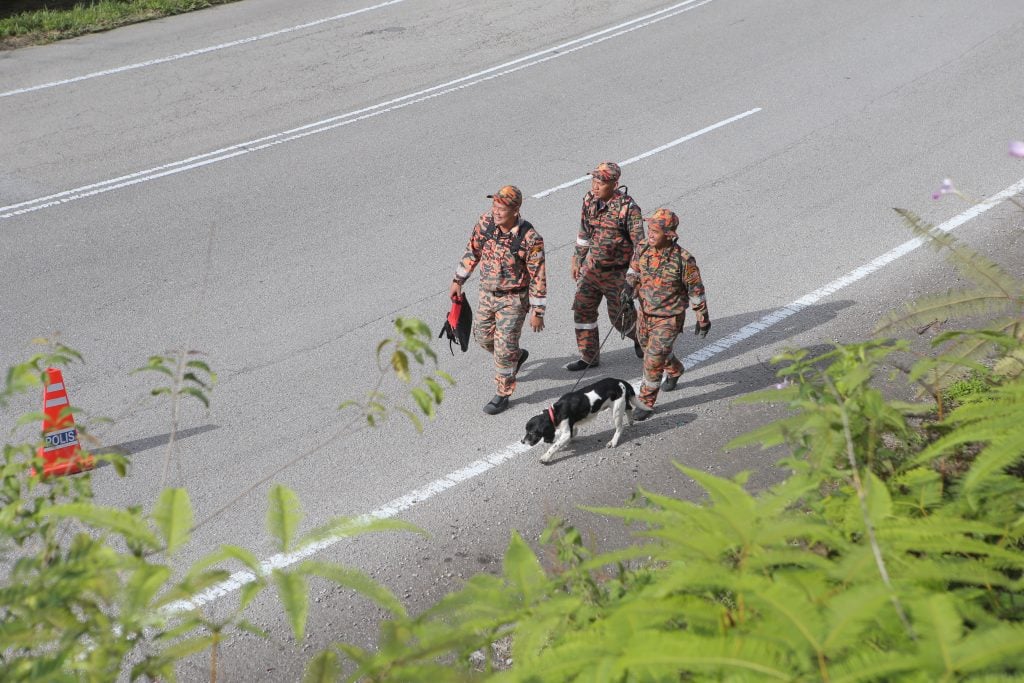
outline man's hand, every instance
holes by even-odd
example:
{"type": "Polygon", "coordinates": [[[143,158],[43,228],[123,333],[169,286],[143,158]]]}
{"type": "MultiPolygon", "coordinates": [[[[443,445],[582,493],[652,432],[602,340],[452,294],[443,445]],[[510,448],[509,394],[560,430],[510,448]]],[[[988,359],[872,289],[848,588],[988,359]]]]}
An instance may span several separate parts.
{"type": "Polygon", "coordinates": [[[572,280],[578,281],[580,272],[579,266],[574,262],[571,267],[572,280]]]}
{"type": "Polygon", "coordinates": [[[534,332],[541,332],[544,328],[544,320],[543,315],[538,313],[538,311],[534,311],[530,317],[530,326],[534,332]]]}
{"type": "Polygon", "coordinates": [[[452,301],[459,301],[462,296],[462,286],[457,282],[453,281],[450,288],[450,292],[449,296],[452,301]]]}
{"type": "Polygon", "coordinates": [[[696,323],[694,335],[702,338],[706,338],[707,335],[711,328],[710,320],[706,319],[698,319],[696,323]]]}
{"type": "Polygon", "coordinates": [[[634,287],[627,283],[626,283],[620,293],[620,303],[623,308],[627,308],[631,307],[634,296],[634,287]]]}

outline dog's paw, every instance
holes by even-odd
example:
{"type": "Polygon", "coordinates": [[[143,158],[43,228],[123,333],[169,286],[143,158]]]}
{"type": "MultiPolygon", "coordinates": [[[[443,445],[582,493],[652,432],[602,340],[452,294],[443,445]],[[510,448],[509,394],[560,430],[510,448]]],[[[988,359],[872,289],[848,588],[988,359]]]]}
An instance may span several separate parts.
{"type": "Polygon", "coordinates": [[[613,439],[607,443],[605,447],[608,448],[613,448],[617,447],[617,441],[613,439]]]}

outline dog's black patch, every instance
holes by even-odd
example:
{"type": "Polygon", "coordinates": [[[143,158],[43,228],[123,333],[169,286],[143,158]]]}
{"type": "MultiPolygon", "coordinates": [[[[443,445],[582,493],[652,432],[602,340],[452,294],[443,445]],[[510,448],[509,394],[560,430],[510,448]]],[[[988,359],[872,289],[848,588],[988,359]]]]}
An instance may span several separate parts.
{"type": "Polygon", "coordinates": [[[631,413],[637,403],[633,387],[626,381],[613,378],[605,378],[578,390],[569,392],[562,396],[551,409],[533,417],[526,423],[526,434],[521,442],[531,446],[541,441],[553,444],[540,460],[547,465],[551,455],[560,450],[574,437],[576,426],[589,420],[594,414],[612,408],[615,434],[607,446],[613,447],[617,444],[625,421],[632,423],[631,413]]]}

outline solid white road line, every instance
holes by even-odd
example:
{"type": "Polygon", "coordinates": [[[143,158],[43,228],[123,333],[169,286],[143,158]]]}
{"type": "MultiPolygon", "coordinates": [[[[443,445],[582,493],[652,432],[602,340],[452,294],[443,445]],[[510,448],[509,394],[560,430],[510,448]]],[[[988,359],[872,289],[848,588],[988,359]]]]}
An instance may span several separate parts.
{"type": "MultiPolygon", "coordinates": [[[[626,166],[635,162],[649,157],[707,133],[761,111],[761,108],[755,108],[721,121],[689,134],[641,154],[619,162],[620,167],[626,166]]],[[[558,191],[590,180],[591,176],[588,174],[583,176],[543,191],[531,196],[538,199],[558,191]]]]}
{"type": "MultiPolygon", "coordinates": [[[[744,340],[748,339],[826,297],[874,273],[886,265],[915,250],[926,242],[921,238],[914,238],[894,248],[864,265],[794,301],[753,323],[748,324],[736,332],[689,355],[683,361],[688,370],[695,367],[744,340]]],[[[459,484],[489,471],[533,448],[519,443],[514,443],[499,451],[457,470],[358,518],[367,521],[390,518],[459,484]]],[[[165,608],[170,614],[197,608],[254,581],[256,577],[249,570],[233,573],[227,580],[204,591],[191,600],[172,603],[165,608]]],[[[938,231],[949,232],[987,211],[1008,198],[1024,191],[1024,177],[1016,183],[985,201],[975,205],[936,227],[938,231]]],[[[337,543],[341,538],[323,540],[294,553],[275,555],[261,563],[261,571],[266,572],[276,568],[285,568],[337,543]]]]}
{"type": "Polygon", "coordinates": [[[294,26],[229,42],[141,62],[108,69],[70,78],[12,90],[0,93],[1,98],[51,88],[91,79],[120,73],[205,54],[262,40],[336,21],[406,1],[404,0],[389,0],[379,4],[294,26]]]}
{"type": "Polygon", "coordinates": [[[9,218],[190,170],[354,123],[448,94],[546,62],[598,44],[605,41],[651,25],[712,2],[714,0],[687,0],[655,12],[509,62],[391,100],[288,130],[130,174],[7,206],[0,207],[0,220],[9,218]]]}

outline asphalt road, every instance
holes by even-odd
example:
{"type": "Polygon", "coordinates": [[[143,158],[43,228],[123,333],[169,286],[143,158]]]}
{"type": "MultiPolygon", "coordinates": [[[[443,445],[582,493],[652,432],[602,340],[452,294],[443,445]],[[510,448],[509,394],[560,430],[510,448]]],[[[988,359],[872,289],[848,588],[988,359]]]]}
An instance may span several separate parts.
{"type": "MultiPolygon", "coordinates": [[[[911,238],[890,207],[908,207],[941,224],[969,208],[954,197],[928,198],[946,175],[977,197],[990,197],[1022,181],[1024,163],[1006,155],[1007,141],[1021,138],[1024,6],[1016,0],[945,0],[609,2],[355,2],[248,0],[49,46],[0,53],[0,315],[0,363],[7,366],[31,353],[30,339],[56,332],[88,360],[65,374],[73,404],[116,420],[95,433],[133,456],[127,480],[102,467],[93,475],[98,498],[107,505],[149,504],[165,484],[188,488],[198,519],[205,519],[280,463],[309,449],[316,452],[275,478],[299,492],[310,527],[336,516],[377,512],[418,523],[430,535],[384,534],[331,544],[316,556],[362,568],[395,590],[413,610],[424,608],[476,571],[500,571],[502,551],[513,528],[533,543],[552,514],[570,518],[597,548],[623,543],[628,533],[577,507],[622,503],[636,487],[683,496],[700,495],[672,461],[727,475],[751,469],[754,489],[775,480],[777,452],[721,451],[724,443],[770,417],[771,409],[731,406],[734,397],[774,383],[768,360],[778,349],[863,339],[883,312],[918,294],[957,284],[937,255],[919,249],[875,269],[857,270],[911,238]],[[628,161],[622,179],[646,213],[666,205],[682,215],[681,243],[695,254],[705,277],[714,332],[705,343],[683,335],[676,350],[693,361],[679,392],[663,395],[656,418],[635,428],[614,452],[603,449],[609,425],[597,422],[554,467],[538,465],[539,450],[515,449],[525,423],[576,381],[560,367],[574,357],[569,264],[584,184],[569,185],[602,160],[628,161]],[[548,330],[523,335],[531,354],[510,411],[492,418],[480,410],[493,393],[491,360],[478,347],[453,358],[438,340],[439,365],[459,380],[422,436],[399,417],[378,429],[338,437],[340,401],[363,397],[378,378],[373,352],[396,316],[419,316],[436,328],[447,309],[446,290],[475,218],[490,205],[484,195],[513,182],[528,196],[522,212],[545,237],[549,267],[548,330]],[[219,375],[211,411],[188,405],[165,482],[170,408],[147,397],[150,378],[128,374],[151,354],[174,348],[200,349],[219,375]]],[[[309,638],[295,646],[272,594],[256,603],[253,621],[271,630],[270,642],[240,636],[226,645],[221,680],[297,680],[307,655],[335,640],[371,644],[378,612],[350,593],[316,584],[309,638]]],[[[229,541],[269,558],[276,550],[264,531],[265,485],[200,528],[178,562],[184,564],[229,541]]],[[[957,228],[965,240],[1020,272],[1021,213],[1003,202],[957,228]]],[[[606,345],[599,375],[637,379],[641,371],[630,344],[613,335],[606,345]]],[[[204,679],[203,661],[186,664],[183,680],[204,679]]],[[[38,408],[28,400],[1,417],[6,430],[16,411],[38,408]]],[[[214,611],[235,595],[209,601],[214,611]]]]}

